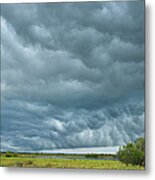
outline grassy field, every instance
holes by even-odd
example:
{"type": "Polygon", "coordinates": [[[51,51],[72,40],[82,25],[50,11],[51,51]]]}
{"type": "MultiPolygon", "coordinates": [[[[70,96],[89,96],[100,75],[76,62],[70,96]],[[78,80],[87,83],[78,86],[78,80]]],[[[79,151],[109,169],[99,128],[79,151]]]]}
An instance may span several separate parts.
{"type": "Polygon", "coordinates": [[[1,166],[4,167],[26,167],[46,168],[69,168],[96,169],[109,169],[126,170],[130,169],[131,170],[144,170],[144,167],[130,165],[126,166],[126,165],[117,160],[99,160],[81,159],[66,159],[46,158],[32,157],[35,155],[31,154],[21,155],[18,154],[18,157],[5,157],[5,155],[3,153],[1,156],[1,166]]]}

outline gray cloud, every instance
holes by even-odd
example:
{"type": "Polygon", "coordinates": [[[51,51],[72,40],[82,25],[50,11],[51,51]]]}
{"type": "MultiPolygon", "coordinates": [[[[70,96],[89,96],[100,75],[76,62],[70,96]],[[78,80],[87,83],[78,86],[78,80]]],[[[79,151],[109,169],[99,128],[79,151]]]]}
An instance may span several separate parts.
{"type": "Polygon", "coordinates": [[[144,136],[144,5],[143,1],[136,1],[134,2],[61,3],[41,4],[16,4],[2,5],[1,22],[1,63],[2,79],[1,83],[2,95],[2,149],[25,150],[34,150],[99,146],[110,146],[121,145],[140,136],[144,136]]]}
{"type": "Polygon", "coordinates": [[[124,106],[125,105],[121,105],[107,106],[106,108],[90,111],[82,109],[77,110],[73,109],[62,110],[49,105],[48,106],[31,103],[16,101],[10,101],[9,99],[9,104],[7,101],[4,105],[2,111],[2,117],[5,117],[6,121],[2,121],[2,133],[4,137],[2,139],[5,143],[7,142],[12,144],[16,147],[19,147],[26,150],[36,150],[62,148],[90,147],[95,146],[110,146],[121,145],[131,140],[135,140],[138,136],[143,136],[144,130],[144,110],[142,106],[142,102],[138,101],[130,102],[124,106]],[[6,141],[7,138],[10,141],[6,141]],[[8,111],[10,112],[8,115],[8,111]]]}

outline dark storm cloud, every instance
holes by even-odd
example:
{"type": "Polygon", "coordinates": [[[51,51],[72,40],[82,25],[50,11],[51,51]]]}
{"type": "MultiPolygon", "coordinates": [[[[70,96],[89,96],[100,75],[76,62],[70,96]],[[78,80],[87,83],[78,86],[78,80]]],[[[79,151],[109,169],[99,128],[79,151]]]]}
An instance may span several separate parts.
{"type": "Polygon", "coordinates": [[[1,24],[1,54],[2,80],[1,84],[2,92],[2,140],[4,149],[29,150],[33,149],[37,150],[46,149],[78,147],[123,145],[122,144],[144,134],[144,24],[144,3],[141,1],[133,2],[108,2],[86,3],[62,3],[40,4],[16,4],[2,5],[1,24]]]}
{"type": "Polygon", "coordinates": [[[124,106],[120,105],[116,106],[108,106],[108,107],[92,111],[81,109],[77,110],[71,109],[65,110],[61,110],[50,105],[47,106],[34,103],[21,102],[16,100],[12,101],[9,100],[9,106],[7,101],[4,105],[2,111],[2,117],[6,117],[6,121],[2,121],[2,127],[3,133],[2,144],[4,140],[4,148],[10,147],[12,150],[20,148],[26,150],[36,150],[62,148],[90,147],[93,146],[109,146],[120,145],[131,140],[135,140],[139,136],[143,136],[144,127],[143,126],[143,121],[144,115],[143,111],[142,102],[130,102],[124,106]],[[9,111],[4,111],[6,109],[9,111]],[[15,147],[10,146],[14,145],[15,147]]]}

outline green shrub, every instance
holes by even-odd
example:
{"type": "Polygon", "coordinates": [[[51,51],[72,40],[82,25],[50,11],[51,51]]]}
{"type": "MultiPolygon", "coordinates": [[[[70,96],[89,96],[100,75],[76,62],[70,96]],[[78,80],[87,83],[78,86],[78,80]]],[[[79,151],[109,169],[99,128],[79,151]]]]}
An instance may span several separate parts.
{"type": "Polygon", "coordinates": [[[47,163],[45,167],[47,168],[51,168],[53,166],[49,163],[47,163]]]}
{"type": "Polygon", "coordinates": [[[136,165],[141,165],[139,166],[145,165],[145,142],[143,138],[139,138],[137,139],[136,139],[135,143],[129,143],[121,148],[119,150],[117,154],[118,159],[123,162],[127,165],[129,164],[136,165]]]}
{"type": "Polygon", "coordinates": [[[15,166],[16,164],[16,167],[23,167],[24,164],[21,162],[16,162],[15,166]]]}
{"type": "Polygon", "coordinates": [[[13,153],[12,156],[14,157],[18,157],[18,154],[17,153],[13,153]]]}
{"type": "Polygon", "coordinates": [[[96,154],[86,154],[85,157],[88,158],[98,158],[98,155],[96,154]]]}
{"type": "Polygon", "coordinates": [[[32,165],[33,163],[33,161],[31,160],[27,160],[25,163],[25,165],[32,165]]]}
{"type": "Polygon", "coordinates": [[[5,155],[5,157],[12,157],[12,153],[10,152],[6,152],[5,155]]]}

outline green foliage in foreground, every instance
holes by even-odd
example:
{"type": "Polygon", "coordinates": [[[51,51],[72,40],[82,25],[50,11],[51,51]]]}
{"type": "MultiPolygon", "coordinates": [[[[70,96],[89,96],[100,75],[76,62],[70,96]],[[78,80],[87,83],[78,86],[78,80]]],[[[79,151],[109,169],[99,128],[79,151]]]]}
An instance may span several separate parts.
{"type": "Polygon", "coordinates": [[[9,157],[1,156],[1,166],[6,167],[23,167],[50,168],[73,168],[92,169],[107,169],[126,170],[128,169],[133,170],[144,170],[144,167],[140,166],[134,166],[130,164],[127,166],[123,163],[119,161],[107,160],[100,160],[76,159],[54,159],[48,158],[44,159],[36,158],[27,158],[13,157],[9,157]]]}
{"type": "Polygon", "coordinates": [[[145,164],[145,143],[144,138],[139,138],[133,143],[129,143],[121,148],[119,150],[117,154],[118,159],[122,162],[124,162],[127,166],[128,164],[144,166],[145,164]]]}

